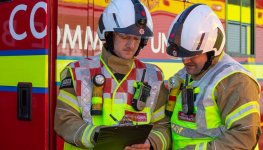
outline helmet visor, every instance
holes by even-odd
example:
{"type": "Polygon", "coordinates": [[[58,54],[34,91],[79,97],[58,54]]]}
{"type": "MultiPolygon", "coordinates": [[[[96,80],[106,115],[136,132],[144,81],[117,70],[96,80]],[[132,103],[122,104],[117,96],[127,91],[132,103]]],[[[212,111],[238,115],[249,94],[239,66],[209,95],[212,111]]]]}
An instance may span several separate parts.
{"type": "Polygon", "coordinates": [[[125,28],[114,28],[114,31],[117,32],[121,33],[128,34],[136,36],[139,36],[143,38],[147,38],[146,39],[153,36],[153,33],[152,32],[147,26],[143,28],[138,27],[135,23],[134,25],[129,26],[125,28]]]}
{"type": "Polygon", "coordinates": [[[171,56],[178,57],[192,57],[203,53],[203,50],[194,51],[190,51],[184,48],[173,43],[169,43],[171,44],[167,47],[167,54],[171,56]]]}

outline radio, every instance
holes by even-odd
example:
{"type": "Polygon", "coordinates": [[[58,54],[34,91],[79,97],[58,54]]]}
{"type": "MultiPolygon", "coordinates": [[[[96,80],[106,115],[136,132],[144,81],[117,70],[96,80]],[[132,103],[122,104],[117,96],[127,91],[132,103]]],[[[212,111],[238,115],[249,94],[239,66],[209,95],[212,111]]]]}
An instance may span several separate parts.
{"type": "Polygon", "coordinates": [[[146,83],[143,82],[144,80],[146,69],[145,70],[144,68],[142,77],[141,82],[135,82],[134,85],[135,90],[134,93],[132,103],[133,108],[138,111],[140,111],[144,109],[146,105],[146,101],[148,97],[149,95],[150,97],[151,86],[146,83]]]}

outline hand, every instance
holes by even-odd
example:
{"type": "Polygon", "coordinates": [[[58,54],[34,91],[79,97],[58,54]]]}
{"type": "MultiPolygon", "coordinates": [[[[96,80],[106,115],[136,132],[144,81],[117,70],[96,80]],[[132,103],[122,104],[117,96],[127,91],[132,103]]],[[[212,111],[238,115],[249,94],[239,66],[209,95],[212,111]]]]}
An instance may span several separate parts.
{"type": "Polygon", "coordinates": [[[143,144],[134,144],[130,146],[126,146],[124,150],[150,150],[150,143],[148,139],[147,139],[145,143],[143,144]]]}

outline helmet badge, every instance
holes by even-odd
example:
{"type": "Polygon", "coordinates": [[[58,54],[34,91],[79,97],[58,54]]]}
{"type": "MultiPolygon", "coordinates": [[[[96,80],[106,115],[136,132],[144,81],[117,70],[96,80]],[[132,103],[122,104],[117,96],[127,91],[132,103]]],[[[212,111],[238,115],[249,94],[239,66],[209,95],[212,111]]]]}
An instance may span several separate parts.
{"type": "Polygon", "coordinates": [[[142,36],[145,32],[146,31],[142,28],[141,29],[140,27],[139,32],[142,36]]]}

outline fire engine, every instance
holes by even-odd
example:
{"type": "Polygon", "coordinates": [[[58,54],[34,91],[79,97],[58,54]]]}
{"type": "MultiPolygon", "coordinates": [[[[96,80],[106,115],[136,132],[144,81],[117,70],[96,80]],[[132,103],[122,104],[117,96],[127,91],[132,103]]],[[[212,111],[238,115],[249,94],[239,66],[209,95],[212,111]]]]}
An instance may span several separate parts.
{"type": "MultiPolygon", "coordinates": [[[[60,71],[70,62],[89,56],[93,56],[99,54],[102,48],[102,43],[99,39],[97,34],[98,20],[105,7],[109,4],[110,0],[0,0],[0,60],[1,64],[0,69],[0,116],[1,120],[0,127],[1,138],[0,136],[1,149],[6,150],[22,149],[23,150],[43,150],[41,149],[59,150],[63,150],[63,140],[54,133],[53,129],[53,119],[56,102],[57,91],[60,84],[59,77],[60,71]]],[[[141,0],[149,9],[152,15],[154,30],[154,38],[150,39],[147,46],[142,51],[139,57],[142,61],[156,64],[163,70],[166,80],[184,66],[180,60],[173,60],[168,58],[166,54],[167,36],[168,28],[174,17],[187,7],[195,3],[204,3],[210,6],[214,10],[221,20],[226,30],[226,44],[225,51],[237,60],[255,75],[261,85],[263,84],[263,0],[242,0],[238,1],[234,0],[141,0]]],[[[261,126],[263,129],[263,102],[261,97],[260,101],[261,109],[261,126]]],[[[263,136],[259,141],[259,147],[263,150],[263,136]]]]}

